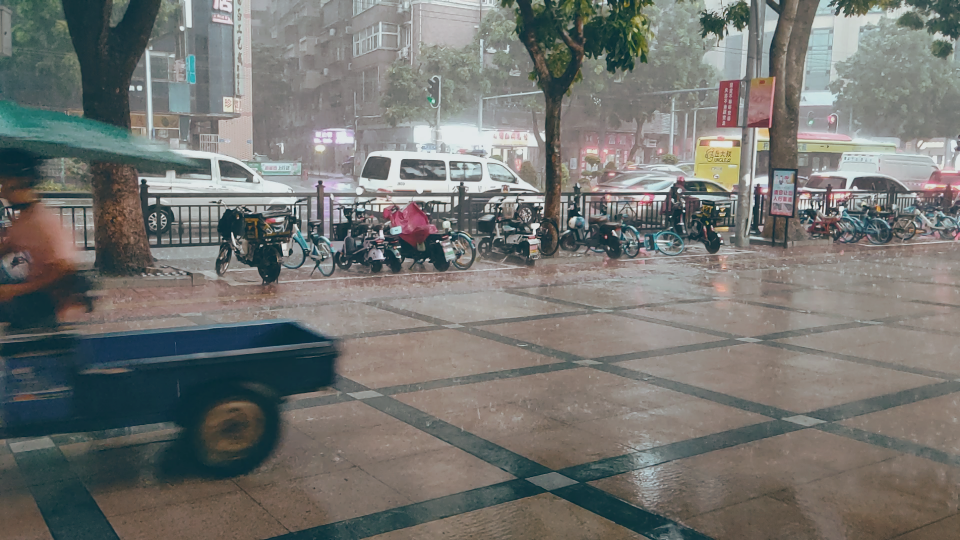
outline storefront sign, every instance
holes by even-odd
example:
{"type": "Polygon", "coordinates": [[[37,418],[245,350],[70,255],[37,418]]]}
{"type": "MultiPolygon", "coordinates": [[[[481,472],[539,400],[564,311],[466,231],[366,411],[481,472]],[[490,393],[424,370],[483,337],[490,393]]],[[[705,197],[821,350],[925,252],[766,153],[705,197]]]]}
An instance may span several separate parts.
{"type": "MultiPolygon", "coordinates": [[[[239,96],[243,95],[243,80],[244,40],[242,4],[244,0],[233,0],[234,8],[234,51],[235,95],[239,96]]],[[[239,101],[236,105],[239,113],[239,101]]]]}
{"type": "Polygon", "coordinates": [[[222,97],[222,109],[224,113],[234,113],[234,99],[231,97],[222,97]]]}
{"type": "Polygon", "coordinates": [[[213,4],[212,21],[216,23],[229,25],[233,24],[234,9],[233,0],[212,0],[213,4]]]}
{"type": "Polygon", "coordinates": [[[771,197],[771,215],[781,217],[795,217],[797,178],[798,169],[773,169],[771,197]]]}
{"type": "Polygon", "coordinates": [[[313,144],[336,145],[340,144],[345,145],[353,145],[355,142],[355,136],[353,130],[339,129],[327,129],[314,132],[313,144]]]}
{"type": "Polygon", "coordinates": [[[739,123],[739,95],[741,80],[720,81],[717,120],[717,128],[727,128],[738,127],[739,123]]]}
{"type": "Polygon", "coordinates": [[[255,170],[263,176],[299,176],[302,172],[302,164],[299,162],[267,162],[245,161],[248,166],[255,170]]]}
{"type": "Polygon", "coordinates": [[[530,133],[523,131],[497,131],[492,133],[494,146],[528,146],[530,138],[530,133]]]}

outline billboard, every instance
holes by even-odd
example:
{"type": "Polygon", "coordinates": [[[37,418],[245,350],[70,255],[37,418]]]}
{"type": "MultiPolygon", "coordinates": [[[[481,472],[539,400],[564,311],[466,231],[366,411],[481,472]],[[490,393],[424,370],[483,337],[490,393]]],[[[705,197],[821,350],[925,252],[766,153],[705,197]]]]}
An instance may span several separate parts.
{"type": "Polygon", "coordinates": [[[717,128],[733,128],[739,126],[739,95],[741,80],[720,81],[717,117],[717,128]]]}

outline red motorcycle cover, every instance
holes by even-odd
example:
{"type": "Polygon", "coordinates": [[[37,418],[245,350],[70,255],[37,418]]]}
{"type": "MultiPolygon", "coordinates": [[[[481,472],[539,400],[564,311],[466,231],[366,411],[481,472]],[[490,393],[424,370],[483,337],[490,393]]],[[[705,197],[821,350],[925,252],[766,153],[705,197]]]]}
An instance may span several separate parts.
{"type": "Polygon", "coordinates": [[[416,245],[425,242],[429,235],[439,232],[436,227],[430,223],[429,218],[415,202],[410,202],[403,210],[399,210],[397,206],[395,206],[385,209],[383,213],[385,219],[389,220],[392,226],[398,226],[402,228],[400,238],[412,245],[416,245]]]}

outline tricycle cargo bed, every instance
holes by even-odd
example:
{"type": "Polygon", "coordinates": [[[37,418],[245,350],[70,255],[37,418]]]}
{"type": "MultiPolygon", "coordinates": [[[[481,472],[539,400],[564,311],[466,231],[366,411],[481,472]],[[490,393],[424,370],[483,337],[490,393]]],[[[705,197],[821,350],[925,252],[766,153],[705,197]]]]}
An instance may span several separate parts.
{"type": "Polygon", "coordinates": [[[28,396],[15,405],[28,407],[15,416],[10,393],[17,390],[8,384],[6,400],[0,388],[0,402],[6,402],[6,429],[27,428],[31,417],[42,425],[61,420],[78,424],[69,431],[80,431],[175,420],[195,402],[229,386],[241,386],[274,398],[315,391],[332,384],[337,351],[334,341],[291,321],[264,321],[243,323],[69,337],[65,348],[62,336],[25,336],[6,338],[0,345],[0,351],[7,366],[21,366],[23,376],[14,380],[28,396]],[[72,387],[70,395],[59,394],[63,399],[55,409],[56,400],[46,399],[37,392],[43,384],[61,390],[72,387]],[[62,417],[65,405],[72,411],[68,418],[62,417]]]}

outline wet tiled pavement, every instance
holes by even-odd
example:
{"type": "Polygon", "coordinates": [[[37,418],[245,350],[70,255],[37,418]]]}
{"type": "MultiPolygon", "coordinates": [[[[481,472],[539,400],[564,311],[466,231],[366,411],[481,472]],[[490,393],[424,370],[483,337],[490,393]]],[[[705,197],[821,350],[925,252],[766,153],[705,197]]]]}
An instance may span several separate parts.
{"type": "Polygon", "coordinates": [[[284,438],[276,454],[252,474],[225,480],[198,478],[177,457],[174,426],[154,425],[110,432],[61,435],[0,445],[0,538],[245,539],[369,538],[666,539],[960,539],[960,359],[955,344],[958,338],[960,245],[939,245],[839,252],[744,253],[714,257],[606,262],[598,258],[515,272],[340,281],[309,281],[262,288],[214,282],[197,289],[112,290],[96,313],[77,325],[90,333],[290,317],[343,340],[337,388],[294,398],[286,405],[284,438]]]}

